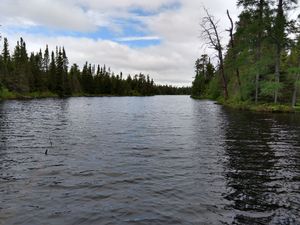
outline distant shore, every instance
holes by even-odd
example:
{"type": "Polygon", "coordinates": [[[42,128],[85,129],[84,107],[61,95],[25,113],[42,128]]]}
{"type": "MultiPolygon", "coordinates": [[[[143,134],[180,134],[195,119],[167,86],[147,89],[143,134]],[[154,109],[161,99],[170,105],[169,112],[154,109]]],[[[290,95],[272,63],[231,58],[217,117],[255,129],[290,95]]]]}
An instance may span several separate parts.
{"type": "Polygon", "coordinates": [[[12,92],[6,92],[1,94],[0,96],[0,100],[29,100],[34,99],[53,98],[59,98],[78,97],[147,97],[156,96],[154,95],[143,95],[139,94],[123,95],[102,94],[92,94],[80,93],[76,93],[71,95],[65,96],[60,96],[57,94],[50,92],[35,92],[23,94],[12,92]]]}

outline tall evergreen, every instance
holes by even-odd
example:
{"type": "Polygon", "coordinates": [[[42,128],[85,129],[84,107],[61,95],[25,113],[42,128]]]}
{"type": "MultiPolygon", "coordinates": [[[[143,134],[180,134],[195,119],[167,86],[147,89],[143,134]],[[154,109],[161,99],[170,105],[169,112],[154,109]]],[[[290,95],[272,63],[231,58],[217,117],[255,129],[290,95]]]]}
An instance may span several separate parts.
{"type": "Polygon", "coordinates": [[[291,53],[289,57],[289,68],[290,66],[289,72],[291,76],[291,81],[293,88],[292,102],[292,106],[295,106],[297,102],[298,93],[300,88],[300,35],[297,36],[296,42],[293,46],[291,50],[291,53]]]}
{"type": "Polygon", "coordinates": [[[28,75],[30,72],[30,70],[28,62],[28,57],[26,48],[26,44],[22,38],[20,38],[20,41],[18,41],[13,54],[13,72],[11,76],[12,78],[9,83],[9,87],[13,90],[21,93],[25,93],[30,91],[29,86],[29,82],[28,75]]]}
{"type": "Polygon", "coordinates": [[[50,56],[49,52],[48,45],[46,45],[46,48],[44,52],[43,59],[43,71],[47,73],[49,72],[50,60],[50,56]]]}
{"type": "MultiPolygon", "coordinates": [[[[241,12],[236,23],[235,30],[233,28],[233,22],[228,12],[226,13],[231,21],[231,26],[229,30],[230,35],[230,39],[224,61],[224,66],[228,82],[228,90],[231,101],[246,101],[275,103],[288,103],[292,102],[293,107],[297,104],[297,96],[299,82],[297,58],[299,54],[297,51],[297,41],[290,39],[295,36],[297,30],[296,23],[289,19],[290,12],[296,7],[298,0],[237,0],[237,6],[241,8],[241,12]],[[238,73],[240,80],[240,85],[236,85],[238,73]]],[[[196,76],[193,85],[193,95],[202,95],[217,98],[221,98],[222,85],[220,77],[215,76],[206,84],[201,75],[201,69],[196,69],[196,76]]],[[[196,64],[201,68],[200,58],[196,64]]],[[[206,46],[211,47],[211,41],[206,46]]],[[[208,18],[206,14],[204,18],[208,18]]],[[[207,37],[207,33],[203,38],[207,37]]]]}
{"type": "Polygon", "coordinates": [[[0,99],[3,94],[3,89],[17,94],[26,95],[34,92],[34,95],[41,93],[49,94],[49,92],[62,97],[74,95],[129,95],[142,95],[165,94],[181,94],[179,93],[189,94],[190,88],[179,88],[168,86],[155,85],[153,81],[150,77],[143,74],[136,75],[136,83],[132,82],[130,74],[125,80],[122,73],[116,74],[104,65],[103,67],[90,64],[86,62],[81,71],[77,64],[73,64],[69,70],[69,61],[64,47],[56,47],[56,51],[50,53],[47,45],[44,51],[40,50],[36,53],[32,52],[28,57],[25,41],[21,38],[16,45],[12,55],[10,55],[7,38],[4,38],[4,42],[2,52],[0,56],[0,99]]]}
{"type": "Polygon", "coordinates": [[[94,93],[93,86],[93,78],[92,73],[91,64],[88,64],[88,62],[86,62],[83,68],[82,73],[82,84],[83,90],[85,93],[92,94],[94,93]]]}
{"type": "Polygon", "coordinates": [[[56,68],[55,55],[53,51],[51,53],[51,58],[49,67],[48,84],[48,90],[54,93],[56,93],[56,82],[57,84],[56,77],[56,68]]]}
{"type": "Polygon", "coordinates": [[[288,11],[292,9],[294,5],[298,3],[298,1],[296,0],[277,0],[277,7],[271,32],[273,41],[274,41],[276,54],[275,55],[275,84],[276,86],[274,96],[274,101],[276,104],[278,100],[279,90],[281,86],[280,83],[281,58],[282,52],[287,45],[288,41],[288,37],[287,32],[289,26],[289,22],[287,18],[287,15],[288,11]]]}
{"type": "Polygon", "coordinates": [[[64,63],[63,53],[61,47],[57,47],[56,54],[56,71],[55,88],[55,92],[60,96],[64,96],[64,74],[65,70],[64,63]]]}
{"type": "MultiPolygon", "coordinates": [[[[269,0],[238,0],[237,5],[244,9],[240,15],[240,19],[237,30],[236,37],[238,41],[237,46],[238,49],[235,51],[242,52],[252,52],[252,54],[247,56],[253,68],[255,78],[250,78],[248,82],[252,82],[254,80],[253,84],[254,94],[254,99],[257,104],[259,97],[259,91],[261,76],[264,72],[264,67],[262,62],[265,60],[268,55],[264,51],[263,46],[268,36],[267,29],[270,25],[270,10],[269,6],[270,2],[269,0]]],[[[238,53],[239,56],[241,56],[240,61],[244,60],[245,55],[238,53]]],[[[251,94],[251,91],[247,93],[251,94]]],[[[249,96],[245,96],[246,98],[249,96]]]]}
{"type": "Polygon", "coordinates": [[[0,70],[0,78],[1,88],[5,86],[7,87],[9,84],[9,77],[11,74],[11,59],[9,50],[9,46],[7,38],[4,38],[3,48],[1,57],[0,70]]]}
{"type": "Polygon", "coordinates": [[[7,38],[4,38],[3,48],[2,53],[2,59],[4,63],[8,63],[10,60],[9,46],[7,38]]]}
{"type": "Polygon", "coordinates": [[[77,64],[73,64],[70,69],[69,77],[70,83],[70,89],[73,93],[78,94],[82,92],[82,89],[80,84],[81,74],[80,69],[79,71],[79,66],[77,64]]]}

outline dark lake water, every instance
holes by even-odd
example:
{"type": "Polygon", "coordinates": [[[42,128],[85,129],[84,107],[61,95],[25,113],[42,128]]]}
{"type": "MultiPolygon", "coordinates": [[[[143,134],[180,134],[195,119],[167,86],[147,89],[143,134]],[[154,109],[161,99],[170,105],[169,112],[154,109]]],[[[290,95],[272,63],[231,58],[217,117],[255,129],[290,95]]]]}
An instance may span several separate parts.
{"type": "Polygon", "coordinates": [[[187,96],[156,96],[158,97],[88,98],[51,99],[24,101],[6,101],[0,103],[0,225],[21,224],[37,225],[76,224],[115,224],[119,225],[136,224],[263,224],[300,224],[300,115],[290,114],[264,114],[229,110],[210,101],[194,101],[187,96]],[[48,155],[43,154],[48,148],[48,155]]]}

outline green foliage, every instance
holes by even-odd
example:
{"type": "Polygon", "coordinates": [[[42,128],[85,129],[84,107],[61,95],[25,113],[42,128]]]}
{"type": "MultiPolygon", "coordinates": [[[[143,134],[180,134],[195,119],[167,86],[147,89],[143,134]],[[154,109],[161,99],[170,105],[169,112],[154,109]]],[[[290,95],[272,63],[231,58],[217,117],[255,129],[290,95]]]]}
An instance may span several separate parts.
{"type": "Polygon", "coordinates": [[[288,69],[288,73],[293,75],[298,74],[300,74],[300,67],[292,67],[288,69]]]}
{"type": "Polygon", "coordinates": [[[228,106],[228,107],[240,110],[251,111],[263,112],[282,113],[289,113],[297,111],[297,107],[295,108],[291,107],[290,105],[280,104],[266,103],[254,104],[253,102],[249,101],[235,101],[229,100],[231,101],[220,101],[223,105],[228,106]]]}
{"type": "Polygon", "coordinates": [[[11,92],[6,88],[1,88],[0,93],[0,99],[12,99],[16,98],[17,95],[15,93],[11,92]]]}
{"type": "Polygon", "coordinates": [[[265,81],[261,83],[261,95],[266,96],[273,96],[276,90],[280,90],[279,91],[283,88],[283,84],[281,83],[279,83],[271,81],[265,81]]]}
{"type": "Polygon", "coordinates": [[[198,96],[202,95],[205,91],[205,82],[202,76],[198,75],[196,75],[194,82],[193,80],[192,89],[192,95],[194,96],[198,96]]]}
{"type": "Polygon", "coordinates": [[[284,112],[288,113],[296,111],[289,105],[275,104],[271,104],[265,103],[266,104],[252,105],[249,108],[249,110],[253,111],[266,112],[284,112]]]}
{"type": "Polygon", "coordinates": [[[170,95],[181,94],[191,94],[191,88],[187,87],[178,88],[166,85],[156,85],[153,80],[141,73],[131,78],[130,74],[125,80],[122,73],[115,75],[109,68],[107,69],[105,65],[102,68],[99,64],[96,71],[96,67],[86,62],[81,72],[78,65],[74,64],[69,68],[69,61],[64,47],[56,47],[56,51],[50,53],[47,45],[44,54],[41,49],[38,53],[31,53],[28,58],[25,41],[21,38],[17,44],[11,57],[8,46],[8,40],[4,38],[3,50],[0,56],[0,98],[32,98],[49,97],[79,95],[95,96],[112,95],[122,96],[126,95],[143,96],[148,96],[158,94],[166,94],[170,95]]]}
{"type": "Polygon", "coordinates": [[[194,96],[198,96],[205,95],[205,94],[207,90],[207,86],[213,78],[214,76],[214,72],[215,70],[213,65],[211,64],[209,56],[205,54],[200,57],[202,58],[197,59],[195,63],[195,69],[196,75],[192,85],[192,95],[194,96]]]}
{"type": "Polygon", "coordinates": [[[295,106],[294,108],[295,112],[300,112],[300,106],[295,106]]]}
{"type": "MultiPolygon", "coordinates": [[[[290,105],[293,98],[293,104],[299,102],[300,58],[300,35],[295,32],[298,29],[294,29],[297,24],[290,20],[289,13],[296,5],[298,1],[294,0],[279,0],[275,1],[265,0],[238,0],[237,5],[241,8],[241,12],[236,23],[235,31],[227,47],[227,51],[224,57],[224,67],[228,85],[229,98],[226,100],[232,105],[237,105],[241,108],[248,108],[241,101],[253,106],[251,109],[256,110],[276,111],[280,110],[287,111],[291,109],[279,108],[279,104],[262,106],[262,108],[254,107],[265,103],[275,102],[279,102],[284,105],[290,105]],[[297,37],[294,39],[289,39],[292,37],[297,37]]],[[[215,99],[222,99],[222,83],[220,79],[219,70],[220,65],[217,65],[213,78],[206,83],[203,79],[203,75],[199,78],[199,72],[201,69],[196,70],[196,76],[193,85],[193,96],[195,94],[215,99]]],[[[196,62],[197,68],[201,68],[201,58],[196,62]]]]}
{"type": "Polygon", "coordinates": [[[58,97],[58,95],[48,91],[46,92],[32,92],[27,94],[26,97],[31,98],[43,98],[54,97],[58,97]]]}
{"type": "Polygon", "coordinates": [[[208,89],[206,93],[208,94],[206,94],[209,98],[213,99],[216,99],[220,97],[222,95],[220,87],[220,79],[218,77],[214,77],[209,84],[208,89]]]}

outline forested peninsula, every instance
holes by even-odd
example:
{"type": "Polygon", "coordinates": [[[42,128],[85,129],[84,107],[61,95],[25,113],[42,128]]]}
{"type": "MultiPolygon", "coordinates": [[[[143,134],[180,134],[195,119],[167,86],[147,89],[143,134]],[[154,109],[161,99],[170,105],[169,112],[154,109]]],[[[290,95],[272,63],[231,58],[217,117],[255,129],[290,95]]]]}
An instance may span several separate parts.
{"type": "Polygon", "coordinates": [[[81,70],[78,64],[69,65],[69,61],[64,47],[56,47],[56,51],[50,51],[47,45],[44,51],[40,50],[40,52],[28,54],[25,41],[21,38],[17,43],[12,54],[9,52],[9,44],[7,38],[3,38],[3,48],[0,57],[0,99],[11,99],[30,98],[53,97],[86,96],[141,96],[164,95],[191,95],[191,87],[176,87],[169,85],[156,85],[150,77],[141,73],[133,76],[129,75],[124,79],[122,72],[115,74],[109,67],[97,65],[93,65],[87,62],[83,66],[81,70]]]}
{"type": "Polygon", "coordinates": [[[218,19],[211,14],[208,9],[204,8],[205,15],[201,22],[201,37],[205,42],[205,48],[210,48],[214,52],[215,56],[211,56],[207,54],[203,54],[195,63],[196,73],[192,88],[192,97],[197,98],[207,98],[215,100],[221,103],[235,108],[262,111],[284,111],[291,112],[299,110],[300,68],[300,33],[298,0],[238,0],[237,5],[241,12],[238,17],[238,21],[233,21],[229,11],[227,9],[227,15],[229,27],[224,33],[219,26],[218,19]],[[223,46],[222,41],[226,35],[229,39],[228,45],[223,46]]]}

